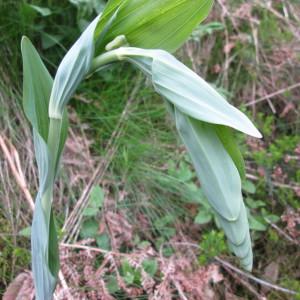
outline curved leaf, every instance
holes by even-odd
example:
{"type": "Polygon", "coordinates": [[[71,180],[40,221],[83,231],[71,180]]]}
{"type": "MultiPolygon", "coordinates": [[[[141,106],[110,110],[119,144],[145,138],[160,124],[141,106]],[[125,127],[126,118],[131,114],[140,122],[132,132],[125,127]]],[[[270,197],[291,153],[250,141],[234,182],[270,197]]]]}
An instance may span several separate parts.
{"type": "Polygon", "coordinates": [[[80,83],[89,70],[94,56],[94,32],[100,16],[97,16],[90,24],[71,48],[64,57],[59,66],[55,76],[50,98],[49,109],[49,114],[50,118],[61,119],[66,105],[69,100],[80,83]]]}
{"type": "Polygon", "coordinates": [[[229,155],[219,139],[214,125],[204,123],[187,116],[175,107],[175,114],[176,126],[183,141],[190,155],[205,194],[209,202],[215,211],[218,220],[228,239],[228,243],[232,251],[239,257],[244,268],[248,270],[252,269],[252,252],[246,208],[243,202],[241,188],[241,182],[238,171],[229,155]]]}
{"type": "Polygon", "coordinates": [[[240,214],[242,199],[240,178],[238,172],[231,159],[223,147],[212,127],[208,124],[203,123],[189,117],[176,108],[175,112],[176,126],[180,135],[188,150],[203,188],[205,194],[213,208],[225,219],[229,221],[236,221],[240,214]]]}
{"type": "MultiPolygon", "coordinates": [[[[96,30],[96,37],[100,34],[108,20],[117,8],[119,8],[119,12],[117,17],[105,39],[102,48],[116,37],[120,35],[125,35],[130,45],[136,47],[156,49],[157,48],[173,52],[183,44],[196,26],[206,18],[213,5],[213,0],[168,0],[160,1],[138,0],[113,0],[108,2],[96,30]]],[[[97,52],[98,54],[101,49],[98,49],[97,52]]]]}
{"type": "Polygon", "coordinates": [[[37,300],[51,300],[56,285],[58,268],[59,262],[57,241],[53,240],[53,234],[56,234],[51,215],[52,189],[48,185],[50,178],[49,179],[50,158],[47,146],[42,137],[34,130],[34,139],[35,151],[39,173],[39,189],[35,203],[35,207],[31,231],[32,266],[37,300]]]}
{"type": "Polygon", "coordinates": [[[233,134],[232,129],[226,126],[218,125],[216,125],[215,128],[216,132],[224,147],[228,153],[231,157],[237,168],[242,179],[245,179],[245,163],[242,155],[233,134]]]}
{"type": "Polygon", "coordinates": [[[241,131],[255,137],[261,137],[260,133],[246,115],[230,104],[210,85],[195,73],[170,54],[161,50],[148,50],[128,47],[124,47],[118,49],[114,52],[118,59],[122,60],[127,60],[133,63],[151,78],[154,87],[156,91],[167,99],[184,113],[196,119],[206,122],[216,124],[225,125],[241,131]]]}
{"type": "Polygon", "coordinates": [[[23,85],[23,106],[26,116],[33,127],[37,130],[44,140],[47,140],[49,124],[48,109],[49,98],[53,82],[52,78],[42,61],[36,50],[28,38],[24,36],[21,43],[21,49],[23,60],[23,78],[24,76],[23,85]]]}
{"type": "Polygon", "coordinates": [[[32,226],[31,230],[32,266],[37,299],[52,299],[52,294],[56,285],[56,279],[59,266],[58,248],[54,218],[51,208],[52,198],[52,191],[54,179],[57,169],[58,161],[64,145],[66,137],[68,124],[66,111],[64,111],[59,132],[57,132],[58,146],[57,157],[51,157],[47,143],[49,128],[48,105],[53,81],[50,75],[32,44],[27,37],[23,37],[21,45],[23,61],[23,74],[24,78],[23,93],[23,104],[26,115],[31,123],[33,128],[35,153],[38,167],[39,177],[39,190],[36,199],[32,226]]]}

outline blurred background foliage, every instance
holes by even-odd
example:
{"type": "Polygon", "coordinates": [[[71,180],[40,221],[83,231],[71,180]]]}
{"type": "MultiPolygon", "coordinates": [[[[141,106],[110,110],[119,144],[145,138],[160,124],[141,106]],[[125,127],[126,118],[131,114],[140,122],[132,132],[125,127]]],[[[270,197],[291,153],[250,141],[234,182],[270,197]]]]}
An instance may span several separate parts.
{"type": "MultiPolygon", "coordinates": [[[[126,63],[93,75],[80,86],[69,108],[71,126],[63,160],[64,167],[57,185],[55,204],[61,238],[67,246],[73,243],[102,250],[129,254],[126,259],[96,252],[92,254],[85,249],[62,248],[62,271],[73,298],[102,299],[150,298],[156,293],[163,299],[182,297],[181,292],[189,299],[291,299],[298,297],[259,285],[255,282],[240,278],[231,270],[225,268],[211,271],[217,256],[234,264],[236,260],[231,256],[211,210],[202,192],[184,148],[177,137],[162,100],[148,89],[146,79],[126,63]],[[80,216],[75,214],[75,224],[71,229],[63,226],[99,164],[105,171],[94,184],[87,207],[80,216]],[[188,280],[208,293],[200,295],[200,291],[188,290],[188,280]],[[173,276],[166,268],[166,262],[172,262],[175,271],[173,276]],[[105,272],[100,268],[109,262],[110,270],[105,272]],[[102,270],[97,280],[91,275],[100,269],[102,270]],[[195,244],[202,250],[195,252],[195,244]]],[[[255,256],[254,275],[300,293],[300,200],[300,135],[299,128],[300,66],[300,5],[298,0],[290,1],[281,0],[263,1],[217,0],[209,18],[195,30],[189,40],[175,55],[215,86],[234,104],[247,113],[265,136],[260,141],[239,134],[235,135],[246,158],[247,177],[243,184],[243,191],[247,205],[255,256]]],[[[20,174],[33,197],[37,187],[36,170],[29,127],[21,109],[22,77],[20,46],[21,35],[26,35],[32,40],[52,75],[66,51],[93,17],[102,11],[106,1],[98,0],[42,0],[38,1],[0,0],[0,158],[0,295],[18,274],[22,274],[23,293],[31,300],[32,283],[26,270],[30,268],[29,244],[31,212],[16,178],[20,174]]],[[[65,286],[59,285],[57,294],[66,295],[65,286]]],[[[62,295],[60,299],[73,299],[62,295]]]]}

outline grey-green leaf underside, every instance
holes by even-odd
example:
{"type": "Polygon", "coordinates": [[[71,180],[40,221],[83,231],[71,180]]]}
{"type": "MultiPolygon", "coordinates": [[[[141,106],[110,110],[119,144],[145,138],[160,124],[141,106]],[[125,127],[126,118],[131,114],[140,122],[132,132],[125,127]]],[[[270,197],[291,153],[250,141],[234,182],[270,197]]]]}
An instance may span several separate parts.
{"type": "Polygon", "coordinates": [[[52,158],[48,148],[47,142],[49,129],[48,105],[53,81],[50,75],[32,44],[27,37],[23,37],[21,45],[23,61],[23,104],[25,113],[33,127],[34,145],[39,174],[39,189],[36,197],[32,228],[31,240],[32,256],[32,266],[37,299],[52,300],[52,295],[56,285],[56,280],[59,264],[58,248],[54,218],[51,210],[53,181],[57,170],[52,164],[56,165],[63,147],[65,141],[68,125],[66,113],[64,110],[61,131],[57,134],[60,138],[59,143],[58,158],[52,158]],[[55,170],[50,173],[50,169],[55,170]]]}
{"type": "Polygon", "coordinates": [[[248,222],[246,210],[243,202],[241,190],[241,180],[237,169],[229,154],[227,153],[216,132],[215,125],[205,123],[191,118],[187,116],[178,109],[175,108],[175,114],[176,126],[181,137],[190,155],[203,189],[211,205],[215,211],[219,222],[227,236],[230,249],[239,257],[244,268],[248,270],[252,270],[252,253],[248,222]]]}

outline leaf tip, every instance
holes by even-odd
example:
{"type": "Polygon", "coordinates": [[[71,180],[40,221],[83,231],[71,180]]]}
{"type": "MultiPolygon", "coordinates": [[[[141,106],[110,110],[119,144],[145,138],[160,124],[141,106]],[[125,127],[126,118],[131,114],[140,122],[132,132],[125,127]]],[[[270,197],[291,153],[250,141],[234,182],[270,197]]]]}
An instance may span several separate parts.
{"type": "Polygon", "coordinates": [[[23,35],[21,39],[21,51],[23,51],[25,46],[29,44],[30,44],[30,40],[27,36],[23,35]]]}

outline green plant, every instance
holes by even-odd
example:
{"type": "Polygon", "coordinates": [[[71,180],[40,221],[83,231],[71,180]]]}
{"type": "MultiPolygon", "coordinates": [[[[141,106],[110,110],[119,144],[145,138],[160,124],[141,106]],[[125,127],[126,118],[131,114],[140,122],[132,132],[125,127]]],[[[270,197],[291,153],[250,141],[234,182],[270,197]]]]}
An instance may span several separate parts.
{"type": "MultiPolygon", "coordinates": [[[[56,283],[59,266],[58,243],[52,206],[54,182],[58,172],[60,159],[66,138],[68,125],[66,106],[79,84],[89,75],[97,71],[103,72],[112,64],[122,61],[130,62],[146,75],[156,91],[163,97],[181,138],[190,155],[205,194],[219,223],[225,231],[230,249],[239,257],[244,268],[248,270],[252,270],[252,250],[246,209],[242,200],[241,180],[244,176],[244,164],[232,132],[232,128],[256,137],[262,136],[246,116],[227,102],[220,94],[201,78],[180,62],[167,51],[173,52],[186,40],[196,25],[206,17],[212,5],[213,0],[183,0],[152,1],[146,0],[133,1],[110,0],[102,13],[94,19],[67,53],[61,62],[53,81],[37,52],[27,37],[23,37],[21,45],[22,50],[24,75],[23,96],[24,111],[32,126],[35,152],[39,173],[39,190],[36,198],[31,237],[32,249],[32,263],[37,299],[51,299],[56,283]]],[[[94,236],[96,228],[92,218],[101,204],[97,201],[93,201],[85,212],[88,216],[86,229],[87,234],[94,236]]],[[[155,225],[159,228],[172,222],[167,219],[155,225]]]]}
{"type": "Polygon", "coordinates": [[[208,233],[203,235],[203,238],[200,244],[201,250],[204,252],[200,254],[198,259],[199,259],[200,264],[205,264],[209,261],[208,260],[212,259],[216,256],[223,254],[227,249],[226,244],[224,240],[224,235],[222,232],[218,232],[214,230],[212,230],[212,231],[208,233]]]}

